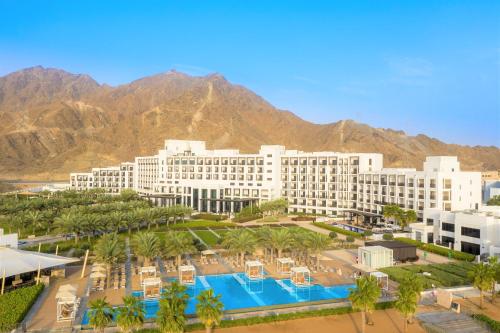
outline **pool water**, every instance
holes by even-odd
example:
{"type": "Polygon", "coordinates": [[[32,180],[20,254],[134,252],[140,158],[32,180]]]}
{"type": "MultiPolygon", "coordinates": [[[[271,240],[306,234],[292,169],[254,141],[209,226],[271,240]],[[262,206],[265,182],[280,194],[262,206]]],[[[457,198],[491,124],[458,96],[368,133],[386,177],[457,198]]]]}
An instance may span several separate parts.
{"type": "MultiPolygon", "coordinates": [[[[277,280],[270,277],[258,280],[250,280],[242,273],[229,274],[198,276],[194,285],[188,287],[187,292],[189,297],[186,314],[195,314],[196,296],[202,291],[208,289],[213,289],[216,295],[221,295],[221,300],[224,305],[224,310],[230,310],[265,306],[289,304],[334,299],[348,298],[350,288],[354,287],[354,285],[339,285],[328,287],[313,283],[309,286],[301,287],[297,287],[291,283],[290,279],[277,280]]],[[[149,300],[143,300],[147,319],[156,317],[156,314],[159,308],[157,299],[151,299],[149,300]]],[[[82,324],[84,325],[88,323],[87,311],[83,317],[82,324]]],[[[140,298],[143,294],[142,291],[136,291],[131,294],[140,298]]]]}

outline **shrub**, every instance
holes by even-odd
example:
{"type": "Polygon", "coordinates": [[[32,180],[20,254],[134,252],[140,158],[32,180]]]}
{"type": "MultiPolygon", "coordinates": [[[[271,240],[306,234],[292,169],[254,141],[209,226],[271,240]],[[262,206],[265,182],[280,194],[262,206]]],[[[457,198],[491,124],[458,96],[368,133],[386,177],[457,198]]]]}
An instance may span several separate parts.
{"type": "Polygon", "coordinates": [[[255,220],[259,219],[263,216],[259,215],[252,215],[248,216],[237,216],[231,220],[234,222],[241,223],[255,220]]]}
{"type": "Polygon", "coordinates": [[[473,261],[476,257],[472,254],[466,253],[449,249],[435,245],[436,244],[425,243],[407,238],[401,237],[400,238],[396,238],[396,240],[409,244],[415,245],[420,249],[443,256],[448,256],[451,252],[451,257],[458,260],[469,261],[473,261]]]}
{"type": "Polygon", "coordinates": [[[363,237],[367,238],[368,237],[373,235],[373,232],[369,230],[365,230],[363,233],[363,237]]]}
{"type": "Polygon", "coordinates": [[[195,220],[200,220],[218,221],[222,221],[228,219],[228,217],[227,215],[217,214],[203,213],[199,213],[201,214],[196,214],[191,216],[192,219],[195,220]]]}
{"type": "Polygon", "coordinates": [[[347,236],[351,236],[357,238],[361,238],[362,236],[362,234],[355,232],[347,230],[337,227],[321,222],[314,222],[313,224],[318,227],[328,230],[337,232],[338,234],[342,234],[347,236]]]}
{"type": "Polygon", "coordinates": [[[394,238],[393,234],[389,233],[385,233],[384,235],[383,233],[383,239],[386,240],[393,240],[394,238]]]}
{"type": "Polygon", "coordinates": [[[353,236],[347,236],[346,239],[347,242],[352,243],[356,240],[355,239],[353,236]]]}
{"type": "Polygon", "coordinates": [[[329,237],[332,239],[336,239],[338,236],[336,232],[335,231],[331,231],[329,234],[329,237]]]}
{"type": "Polygon", "coordinates": [[[311,216],[299,216],[291,218],[292,221],[311,221],[315,222],[316,218],[317,217],[311,216]]]}
{"type": "Polygon", "coordinates": [[[37,285],[18,289],[0,296],[0,332],[10,331],[16,327],[21,322],[44,288],[43,284],[37,285]]]}
{"type": "Polygon", "coordinates": [[[496,333],[500,333],[500,321],[495,320],[483,314],[473,314],[472,317],[477,320],[486,324],[492,331],[496,333]]]}

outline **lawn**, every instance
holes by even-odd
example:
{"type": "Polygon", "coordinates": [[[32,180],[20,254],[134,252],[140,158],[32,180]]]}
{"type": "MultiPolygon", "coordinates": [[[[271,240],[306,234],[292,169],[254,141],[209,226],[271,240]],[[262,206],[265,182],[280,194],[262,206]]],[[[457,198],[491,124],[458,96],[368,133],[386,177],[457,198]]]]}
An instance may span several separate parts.
{"type": "Polygon", "coordinates": [[[424,288],[427,289],[432,288],[432,284],[438,287],[450,287],[471,284],[470,280],[468,277],[468,271],[470,271],[474,264],[466,262],[454,263],[422,265],[412,265],[393,267],[382,268],[380,271],[387,273],[390,279],[400,283],[404,278],[413,274],[416,274],[422,278],[424,284],[424,288]],[[430,276],[426,276],[422,274],[424,272],[430,273],[430,276]]]}
{"type": "Polygon", "coordinates": [[[202,239],[205,243],[211,247],[215,246],[217,243],[219,238],[210,231],[208,230],[197,230],[193,232],[202,239]]]}

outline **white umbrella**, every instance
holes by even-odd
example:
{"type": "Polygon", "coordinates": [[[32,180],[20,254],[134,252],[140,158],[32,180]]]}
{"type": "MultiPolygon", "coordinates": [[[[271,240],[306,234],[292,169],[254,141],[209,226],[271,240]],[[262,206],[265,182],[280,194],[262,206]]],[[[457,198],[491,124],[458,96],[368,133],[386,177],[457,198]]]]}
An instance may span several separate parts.
{"type": "Polygon", "coordinates": [[[90,274],[90,278],[92,279],[101,278],[107,277],[105,276],[107,275],[102,272],[93,272],[90,274]]]}

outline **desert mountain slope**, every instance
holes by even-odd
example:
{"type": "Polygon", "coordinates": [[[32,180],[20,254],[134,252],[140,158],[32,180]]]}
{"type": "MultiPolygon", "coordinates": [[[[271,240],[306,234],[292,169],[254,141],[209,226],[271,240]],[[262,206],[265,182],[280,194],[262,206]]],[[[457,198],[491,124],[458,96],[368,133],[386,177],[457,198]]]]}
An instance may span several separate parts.
{"type": "Polygon", "coordinates": [[[116,87],[100,85],[87,75],[76,75],[57,69],[35,67],[16,72],[0,78],[0,178],[49,179],[67,179],[69,171],[84,171],[93,166],[107,166],[122,161],[132,160],[134,156],[155,154],[166,138],[206,140],[211,148],[237,148],[246,152],[256,152],[261,144],[283,144],[288,148],[308,151],[329,150],[351,152],[383,152],[386,166],[404,166],[420,168],[426,155],[458,155],[464,169],[484,170],[500,168],[500,149],[496,147],[472,147],[448,144],[424,135],[409,136],[400,131],[375,128],[349,120],[323,125],[314,124],[303,120],[289,112],[279,110],[246,88],[229,83],[225,78],[217,74],[201,77],[194,77],[173,71],[144,78],[116,87]]]}

